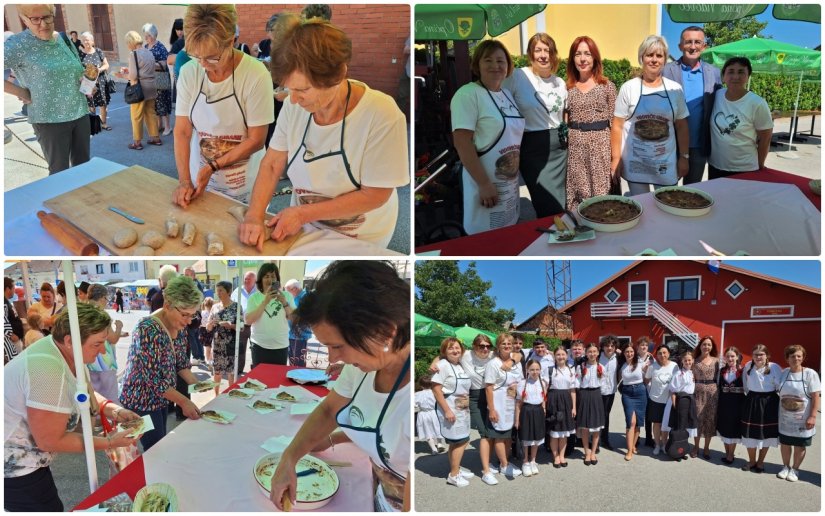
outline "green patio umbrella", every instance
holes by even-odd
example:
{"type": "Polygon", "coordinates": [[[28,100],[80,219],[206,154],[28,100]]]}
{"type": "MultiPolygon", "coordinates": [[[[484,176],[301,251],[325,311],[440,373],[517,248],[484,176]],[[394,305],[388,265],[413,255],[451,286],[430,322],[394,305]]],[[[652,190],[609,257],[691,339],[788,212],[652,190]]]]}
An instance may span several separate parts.
{"type": "MultiPolygon", "coordinates": [[[[705,4],[673,4],[665,6],[666,11],[673,22],[680,23],[698,23],[731,21],[750,16],[759,15],[766,11],[768,4],[705,4]]],[[[821,6],[817,4],[774,4],[772,11],[773,17],[780,20],[801,21],[816,23],[821,23],[821,6]]]]}
{"type": "Polygon", "coordinates": [[[782,20],[803,21],[814,23],[821,24],[821,4],[774,4],[772,13],[774,18],[782,20]]]}
{"type": "Polygon", "coordinates": [[[491,340],[495,344],[496,335],[492,332],[471,327],[465,324],[465,326],[457,328],[455,332],[457,338],[461,340],[465,347],[469,348],[478,334],[486,334],[491,340]]]}
{"type": "Polygon", "coordinates": [[[422,347],[439,347],[444,338],[456,336],[455,328],[444,323],[416,313],[415,315],[414,324],[415,345],[422,347]]]}
{"type": "Polygon", "coordinates": [[[417,4],[415,8],[415,37],[416,41],[427,40],[481,40],[487,35],[494,37],[500,35],[545,9],[546,4],[417,4]]]}

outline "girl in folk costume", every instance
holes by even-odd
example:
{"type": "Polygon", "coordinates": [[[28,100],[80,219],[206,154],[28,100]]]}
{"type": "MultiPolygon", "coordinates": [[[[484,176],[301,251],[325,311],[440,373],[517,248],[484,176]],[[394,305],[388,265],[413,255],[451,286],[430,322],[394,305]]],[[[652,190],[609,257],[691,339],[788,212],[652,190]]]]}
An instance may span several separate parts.
{"type": "Polygon", "coordinates": [[[742,413],[742,441],[748,452],[748,463],[741,469],[761,474],[764,470],[764,461],[770,447],[778,447],[778,425],[779,399],[777,392],[780,387],[781,369],[778,364],[770,362],[770,356],[766,345],[758,344],[752,350],[752,361],[745,364],[743,374],[743,388],[746,396],[742,413]],[[757,459],[757,449],[759,453],[757,459]]]}
{"type": "Polygon", "coordinates": [[[741,418],[742,407],[745,401],[745,396],[743,388],[743,370],[741,364],[742,355],[738,349],[732,346],[728,348],[724,355],[725,365],[720,371],[719,378],[719,396],[716,425],[717,431],[725,447],[726,455],[720,459],[725,464],[733,464],[736,445],[740,442],[742,437],[741,418]]]}
{"type": "Polygon", "coordinates": [[[553,468],[567,467],[565,456],[568,436],[575,435],[576,399],[576,389],[579,385],[576,376],[573,371],[567,364],[567,352],[562,346],[555,350],[555,365],[549,372],[550,382],[547,403],[547,429],[551,439],[551,451],[553,455],[553,468]]]}
{"type": "Polygon", "coordinates": [[[584,464],[588,466],[598,464],[595,452],[599,443],[600,432],[605,423],[605,413],[601,394],[601,390],[607,381],[605,368],[599,363],[600,349],[595,343],[589,343],[585,350],[586,362],[576,367],[576,378],[579,384],[576,408],[576,424],[581,434],[584,451],[584,464]]]}
{"type": "Polygon", "coordinates": [[[816,371],[802,366],[807,351],[800,344],[786,347],[784,354],[789,367],[783,371],[779,391],[780,402],[779,413],[779,438],[783,465],[783,469],[777,474],[778,478],[794,482],[798,480],[798,470],[806,454],[806,448],[810,446],[815,432],[816,419],[820,404],[820,379],[816,371]],[[793,465],[790,464],[792,447],[793,449],[793,465]]]}
{"type": "Polygon", "coordinates": [[[524,448],[524,460],[522,466],[522,474],[526,477],[534,475],[539,473],[536,462],[538,446],[544,443],[545,429],[545,403],[547,396],[547,386],[541,376],[541,365],[538,360],[532,359],[526,363],[527,378],[519,382],[517,389],[517,401],[515,413],[515,427],[518,431],[520,439],[524,448]]]}
{"type": "MultiPolygon", "coordinates": [[[[495,452],[500,462],[500,471],[506,476],[511,478],[521,475],[520,469],[509,463],[507,456],[507,450],[510,446],[511,430],[514,426],[515,410],[515,401],[518,383],[523,377],[519,364],[510,357],[513,345],[513,337],[509,334],[504,333],[499,335],[496,340],[496,355],[486,366],[484,377],[485,391],[488,409],[488,415],[486,423],[486,430],[488,438],[492,439],[495,452]]],[[[493,483],[486,473],[482,480],[491,485],[497,483],[496,479],[492,476],[493,483]]]]}
{"type": "Polygon", "coordinates": [[[461,459],[469,441],[470,422],[469,394],[471,386],[471,379],[462,366],[461,361],[465,349],[456,338],[450,337],[443,340],[440,349],[440,359],[437,365],[438,370],[432,377],[432,391],[438,404],[436,411],[440,428],[440,433],[449,445],[448,454],[450,471],[446,483],[460,487],[469,485],[468,479],[474,476],[468,469],[460,467],[461,459]]]}
{"type": "MultiPolygon", "coordinates": [[[[666,407],[662,427],[663,431],[680,430],[687,430],[688,437],[694,438],[698,435],[696,406],[694,397],[695,387],[695,381],[692,370],[695,362],[692,354],[685,352],[680,358],[681,368],[673,374],[669,386],[670,395],[669,403],[666,407]]],[[[675,459],[679,461],[688,456],[675,459]]]]}
{"type": "Polygon", "coordinates": [[[418,378],[418,389],[414,394],[415,408],[417,413],[416,418],[416,432],[420,440],[425,440],[429,445],[430,449],[433,454],[437,454],[447,448],[440,435],[438,420],[435,412],[436,406],[436,400],[433,394],[432,387],[431,377],[427,375],[418,378]]]}

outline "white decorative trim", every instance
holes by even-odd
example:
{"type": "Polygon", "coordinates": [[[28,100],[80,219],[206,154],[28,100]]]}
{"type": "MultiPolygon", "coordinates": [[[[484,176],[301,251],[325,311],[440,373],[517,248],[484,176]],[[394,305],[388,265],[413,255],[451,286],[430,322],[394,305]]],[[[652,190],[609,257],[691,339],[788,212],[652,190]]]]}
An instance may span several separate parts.
{"type": "Polygon", "coordinates": [[[613,287],[612,287],[605,293],[604,297],[607,302],[611,304],[616,304],[614,303],[618,302],[621,297],[621,295],[618,291],[618,290],[613,287]],[[612,300],[607,296],[612,292],[613,292],[618,296],[613,300],[612,300]]]}
{"type": "Polygon", "coordinates": [[[745,288],[737,279],[733,279],[735,280],[732,282],[725,288],[725,292],[734,299],[737,299],[740,295],[744,293],[746,289],[745,288]],[[729,290],[733,285],[738,285],[741,290],[735,295],[729,290]]]}

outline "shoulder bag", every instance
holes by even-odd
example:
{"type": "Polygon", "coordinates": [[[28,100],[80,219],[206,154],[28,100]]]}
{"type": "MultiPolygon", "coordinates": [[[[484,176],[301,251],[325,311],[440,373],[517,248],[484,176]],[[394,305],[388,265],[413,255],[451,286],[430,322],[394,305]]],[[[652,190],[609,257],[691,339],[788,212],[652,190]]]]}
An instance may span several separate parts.
{"type": "Polygon", "coordinates": [[[133,51],[133,56],[135,60],[137,78],[137,82],[134,84],[128,83],[124,92],[124,99],[127,104],[135,104],[144,101],[144,96],[140,82],[139,71],[139,65],[136,53],[136,51],[133,51]]]}
{"type": "Polygon", "coordinates": [[[155,73],[156,86],[158,90],[171,90],[172,86],[170,72],[167,64],[162,62],[158,62],[161,66],[162,70],[155,73]]]}

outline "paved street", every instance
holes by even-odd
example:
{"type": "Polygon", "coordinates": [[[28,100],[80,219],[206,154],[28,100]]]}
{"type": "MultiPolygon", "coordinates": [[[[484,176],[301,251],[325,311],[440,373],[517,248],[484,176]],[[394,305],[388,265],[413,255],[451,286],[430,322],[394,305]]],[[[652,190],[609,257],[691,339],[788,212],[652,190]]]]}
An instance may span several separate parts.
{"type": "Polygon", "coordinates": [[[597,466],[584,467],[580,448],[568,460],[570,466],[564,469],[553,469],[548,453],[541,450],[538,457],[540,475],[527,478],[521,477],[510,480],[498,474],[499,485],[489,486],[481,482],[477,432],[473,431],[462,464],[477,474],[468,487],[459,488],[446,484],[448,463],[446,454],[431,456],[426,442],[417,442],[415,448],[415,510],[427,512],[566,512],[741,512],[804,512],[821,510],[821,413],[817,420],[817,435],[809,449],[796,484],[775,478],[782,465],[779,448],[770,449],[766,461],[766,471],[762,474],[740,471],[747,453],[740,445],[736,451],[737,459],[732,468],[719,460],[725,453],[720,439],[711,440],[711,460],[691,459],[678,463],[663,456],[653,457],[651,448],[639,446],[639,454],[629,462],[624,461],[624,418],[618,394],[611,413],[611,443],[617,447],[615,451],[601,450],[597,466]]]}

